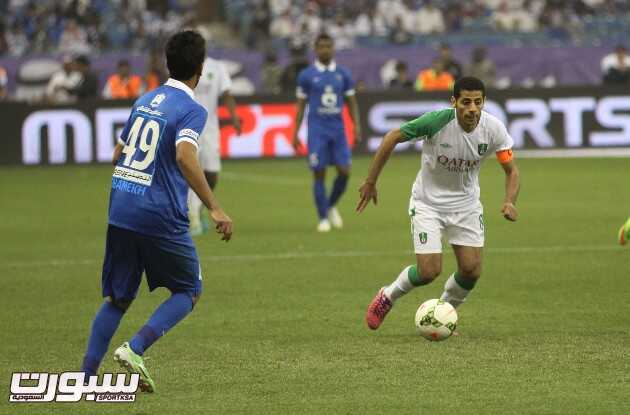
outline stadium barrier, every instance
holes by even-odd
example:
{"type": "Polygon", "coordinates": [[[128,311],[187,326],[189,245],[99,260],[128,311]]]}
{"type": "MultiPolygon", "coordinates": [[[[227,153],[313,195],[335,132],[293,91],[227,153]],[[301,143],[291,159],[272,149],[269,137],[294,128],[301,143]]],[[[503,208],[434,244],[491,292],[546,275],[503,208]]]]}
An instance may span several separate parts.
{"type": "MultiPolygon", "coordinates": [[[[485,108],[505,123],[518,149],[562,149],[620,147],[630,147],[630,95],[627,91],[598,87],[490,91],[485,108]]],[[[0,103],[4,150],[0,154],[0,165],[19,165],[105,163],[109,162],[116,139],[128,117],[132,101],[84,101],[74,106],[36,106],[19,103],[0,103]]],[[[219,108],[221,153],[223,158],[295,157],[290,142],[295,105],[291,96],[257,96],[239,97],[237,111],[242,123],[242,134],[237,137],[232,126],[228,124],[228,111],[224,108],[219,108]]],[[[344,119],[350,142],[356,152],[375,152],[383,135],[389,130],[423,113],[449,105],[449,95],[442,93],[384,92],[365,92],[358,95],[362,118],[363,142],[354,144],[349,112],[344,109],[344,119]]],[[[422,142],[399,145],[397,151],[413,151],[421,148],[422,142]]],[[[299,132],[302,139],[307,136],[304,124],[299,132]]]]}

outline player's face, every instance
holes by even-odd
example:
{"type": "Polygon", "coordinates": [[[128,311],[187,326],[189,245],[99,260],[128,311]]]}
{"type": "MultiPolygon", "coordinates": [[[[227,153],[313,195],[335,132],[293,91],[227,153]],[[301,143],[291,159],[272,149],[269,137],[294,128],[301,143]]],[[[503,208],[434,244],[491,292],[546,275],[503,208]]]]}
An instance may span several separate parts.
{"type": "Polygon", "coordinates": [[[458,99],[452,98],[453,107],[455,107],[458,121],[464,130],[470,132],[476,127],[479,121],[484,102],[482,91],[474,91],[462,90],[458,99]]]}
{"type": "Polygon", "coordinates": [[[315,50],[317,58],[322,63],[326,64],[332,60],[334,53],[334,47],[332,41],[325,39],[321,39],[323,40],[319,40],[315,46],[315,50]]]}

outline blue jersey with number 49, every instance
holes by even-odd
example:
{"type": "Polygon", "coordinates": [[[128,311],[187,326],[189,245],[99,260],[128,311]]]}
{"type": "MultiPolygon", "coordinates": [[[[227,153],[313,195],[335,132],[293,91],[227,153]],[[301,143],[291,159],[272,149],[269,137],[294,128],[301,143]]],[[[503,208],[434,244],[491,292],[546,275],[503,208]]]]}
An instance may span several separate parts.
{"type": "Polygon", "coordinates": [[[113,172],[109,211],[109,224],[147,235],[172,239],[187,234],[189,224],[188,219],[187,196],[189,187],[176,162],[176,145],[184,140],[197,146],[197,140],[203,129],[207,119],[207,111],[200,105],[195,102],[193,91],[180,81],[169,79],[165,84],[142,96],[135,102],[119,142],[125,146],[113,172]]]}

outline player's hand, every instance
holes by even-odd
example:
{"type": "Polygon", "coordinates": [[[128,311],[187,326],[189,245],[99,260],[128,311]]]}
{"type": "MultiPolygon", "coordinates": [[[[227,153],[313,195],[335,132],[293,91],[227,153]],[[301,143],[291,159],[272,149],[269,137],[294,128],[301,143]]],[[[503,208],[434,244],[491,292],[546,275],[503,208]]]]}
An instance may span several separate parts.
{"type": "Polygon", "coordinates": [[[209,212],[211,218],[216,224],[215,228],[217,233],[223,234],[221,240],[226,241],[226,242],[230,240],[232,235],[233,224],[231,218],[227,215],[221,209],[217,209],[209,212]]]}
{"type": "Polygon", "coordinates": [[[293,136],[291,144],[296,153],[299,153],[302,148],[303,145],[296,133],[296,135],[293,136]]]}
{"type": "Polygon", "coordinates": [[[360,198],[356,210],[359,213],[361,213],[369,203],[371,199],[376,206],[377,204],[377,190],[375,184],[366,182],[359,188],[360,198]]]}
{"type": "Polygon", "coordinates": [[[501,212],[503,214],[504,218],[508,220],[513,222],[517,220],[518,213],[516,208],[514,204],[509,202],[505,202],[502,207],[501,212]]]}
{"type": "Polygon", "coordinates": [[[242,130],[240,120],[238,117],[236,117],[232,119],[232,124],[236,132],[236,134],[240,136],[242,132],[242,130]]]}

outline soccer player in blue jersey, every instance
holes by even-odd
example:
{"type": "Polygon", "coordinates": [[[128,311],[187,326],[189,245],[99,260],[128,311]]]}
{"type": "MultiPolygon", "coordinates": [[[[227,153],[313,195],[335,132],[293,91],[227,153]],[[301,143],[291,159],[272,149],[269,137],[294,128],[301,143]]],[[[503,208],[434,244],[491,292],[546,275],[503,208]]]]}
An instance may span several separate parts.
{"type": "Polygon", "coordinates": [[[205,204],[223,240],[230,240],[232,233],[232,221],[223,211],[214,196],[198,163],[197,154],[197,141],[206,123],[207,111],[195,102],[193,90],[199,81],[206,53],[204,38],[194,31],[185,31],[176,34],[169,39],[165,50],[170,79],[163,85],[139,98],[134,104],[129,118],[114,151],[113,161],[115,165],[112,181],[105,255],[102,274],[102,294],[105,300],[93,321],[82,369],[87,375],[95,375],[124,314],[136,296],[144,271],[150,291],[162,286],[171,292],[171,296],[157,308],[146,324],[127,342],[114,351],[114,359],[130,372],[140,374],[139,388],[147,392],[154,392],[155,385],[144,364],[142,356],[149,347],[192,311],[202,292],[200,263],[188,230],[187,193],[190,186],[205,204]]]}
{"type": "Polygon", "coordinates": [[[355,138],[358,143],[361,138],[359,110],[355,95],[354,84],[348,69],[339,65],[333,60],[334,52],[333,39],[325,33],[319,35],[315,42],[315,51],[317,58],[314,64],[301,71],[298,77],[297,98],[297,110],[292,145],[298,152],[302,145],[298,137],[298,131],[302,122],[305,108],[308,103],[308,130],[307,135],[308,161],[314,175],[313,191],[319,219],[317,230],[321,232],[329,232],[332,226],[339,229],[344,225],[336,206],[346,189],[350,171],[351,153],[345,134],[342,113],[345,101],[347,100],[354,127],[355,138]],[[330,165],[335,165],[337,172],[330,195],[326,194],[325,180],[326,168],[330,165]]]}

